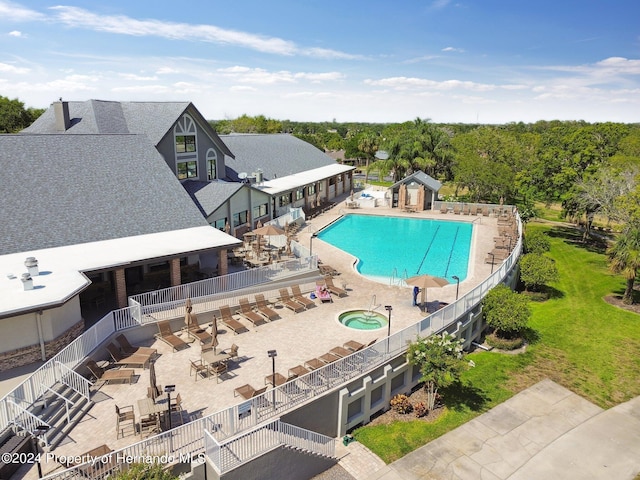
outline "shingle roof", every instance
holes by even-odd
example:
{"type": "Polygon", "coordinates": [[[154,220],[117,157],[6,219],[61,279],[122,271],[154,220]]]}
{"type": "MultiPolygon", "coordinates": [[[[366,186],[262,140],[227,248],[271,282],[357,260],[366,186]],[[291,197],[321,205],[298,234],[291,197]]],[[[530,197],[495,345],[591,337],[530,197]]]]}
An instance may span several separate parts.
{"type": "Polygon", "coordinates": [[[415,180],[424,185],[433,191],[438,192],[442,186],[441,182],[433,178],[425,173],[421,171],[417,171],[395,183],[389,188],[394,188],[399,185],[405,183],[410,180],[415,180]]]}
{"type": "Polygon", "coordinates": [[[4,180],[0,185],[0,191],[3,204],[0,210],[0,223],[3,227],[3,234],[0,238],[0,255],[24,251],[68,245],[203,226],[207,223],[153,145],[142,135],[62,135],[19,135],[0,135],[0,166],[4,180]]]}
{"type": "Polygon", "coordinates": [[[191,197],[193,201],[198,207],[203,215],[207,217],[220,207],[234,194],[244,186],[240,183],[232,183],[221,181],[211,181],[213,182],[188,180],[182,183],[183,187],[191,197]]]}
{"type": "MultiPolygon", "coordinates": [[[[207,129],[214,140],[220,138],[191,102],[123,102],[96,100],[86,101],[68,101],[71,127],[64,132],[56,130],[55,111],[52,107],[48,109],[31,125],[21,132],[26,133],[57,134],[127,134],[131,133],[147,135],[153,144],[157,145],[169,131],[182,114],[188,110],[189,114],[197,116],[203,128],[207,129]]],[[[222,141],[219,146],[228,156],[233,155],[222,141]]]]}
{"type": "Polygon", "coordinates": [[[235,159],[226,159],[226,170],[227,178],[232,181],[239,181],[238,174],[242,172],[250,175],[258,169],[262,170],[264,180],[270,180],[318,168],[323,166],[336,164],[336,161],[314,146],[289,134],[243,134],[241,135],[220,135],[221,138],[235,155],[235,159]]]}

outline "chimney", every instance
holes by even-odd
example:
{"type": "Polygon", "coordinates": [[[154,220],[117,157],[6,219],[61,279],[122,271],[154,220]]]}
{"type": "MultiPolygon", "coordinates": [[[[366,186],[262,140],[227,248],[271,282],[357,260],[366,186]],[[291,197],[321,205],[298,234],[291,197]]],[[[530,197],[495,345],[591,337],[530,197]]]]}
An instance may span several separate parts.
{"type": "Polygon", "coordinates": [[[24,263],[25,267],[27,267],[28,272],[31,277],[37,276],[39,275],[38,262],[36,258],[34,257],[27,257],[24,263]]]}
{"type": "Polygon", "coordinates": [[[53,103],[53,105],[55,116],[55,127],[57,131],[63,132],[67,130],[70,126],[70,119],[68,102],[63,102],[61,98],[59,101],[53,103]]]}
{"type": "Polygon", "coordinates": [[[23,284],[23,287],[24,291],[28,291],[33,289],[33,281],[29,273],[23,273],[21,277],[21,280],[23,284]]]}

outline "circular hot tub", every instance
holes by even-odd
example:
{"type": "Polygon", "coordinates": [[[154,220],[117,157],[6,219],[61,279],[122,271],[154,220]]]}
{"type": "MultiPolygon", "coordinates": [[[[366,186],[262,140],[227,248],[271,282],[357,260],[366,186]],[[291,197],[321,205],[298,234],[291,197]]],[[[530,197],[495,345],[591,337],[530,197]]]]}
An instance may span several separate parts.
{"type": "Polygon", "coordinates": [[[388,323],[387,319],[384,314],[362,309],[357,310],[351,310],[341,313],[338,318],[339,322],[346,327],[358,330],[374,330],[386,327],[388,323]]]}

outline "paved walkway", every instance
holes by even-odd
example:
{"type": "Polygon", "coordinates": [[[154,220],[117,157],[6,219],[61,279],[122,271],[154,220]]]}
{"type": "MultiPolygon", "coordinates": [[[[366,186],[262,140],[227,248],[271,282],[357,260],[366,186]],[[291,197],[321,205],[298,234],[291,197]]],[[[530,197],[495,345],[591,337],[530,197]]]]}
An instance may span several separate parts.
{"type": "Polygon", "coordinates": [[[345,448],[347,452],[339,462],[356,480],[412,480],[417,479],[478,480],[502,480],[559,479],[566,480],[603,479],[633,480],[640,471],[640,397],[605,411],[549,380],[544,380],[469,422],[388,465],[381,466],[380,460],[356,441],[345,448]]]}

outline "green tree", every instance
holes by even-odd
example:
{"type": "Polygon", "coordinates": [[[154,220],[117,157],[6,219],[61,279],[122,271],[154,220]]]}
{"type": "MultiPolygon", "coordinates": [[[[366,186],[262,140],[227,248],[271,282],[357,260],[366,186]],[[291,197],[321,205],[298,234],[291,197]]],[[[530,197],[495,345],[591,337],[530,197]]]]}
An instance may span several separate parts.
{"type": "Polygon", "coordinates": [[[525,232],[524,241],[527,253],[536,253],[541,254],[550,251],[550,243],[548,235],[544,231],[538,230],[530,230],[525,232]]]}
{"type": "Polygon", "coordinates": [[[486,321],[489,326],[495,329],[496,336],[504,338],[515,338],[519,336],[528,323],[531,313],[529,306],[529,301],[526,297],[515,292],[505,285],[500,284],[487,293],[483,301],[483,313],[486,321]]]}
{"type": "Polygon", "coordinates": [[[0,96],[0,133],[16,133],[27,127],[41,115],[45,111],[42,109],[32,109],[34,108],[25,109],[24,104],[17,99],[11,100],[6,97],[0,96]]]}
{"type": "Polygon", "coordinates": [[[558,279],[558,271],[554,261],[550,258],[539,253],[528,253],[520,257],[520,277],[527,290],[537,291],[541,291],[543,287],[549,283],[558,279]]]}
{"type": "Polygon", "coordinates": [[[427,396],[427,409],[433,410],[439,388],[447,386],[458,380],[461,374],[468,366],[467,362],[463,359],[463,349],[461,343],[451,335],[443,334],[442,336],[436,335],[425,338],[418,337],[416,341],[408,345],[407,358],[408,362],[419,367],[427,396]]]}
{"type": "Polygon", "coordinates": [[[159,463],[150,462],[148,463],[137,463],[133,464],[125,471],[115,476],[113,480],[175,480],[180,477],[175,476],[162,467],[164,466],[159,463]]]}
{"type": "Polygon", "coordinates": [[[623,304],[634,304],[633,290],[640,266],[640,225],[637,223],[628,224],[625,229],[618,237],[615,242],[607,251],[610,269],[617,274],[622,274],[626,281],[625,291],[623,297],[623,304]]]}

